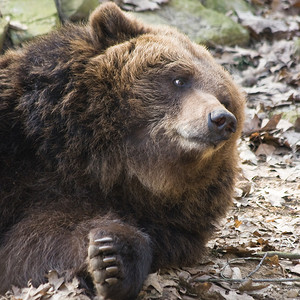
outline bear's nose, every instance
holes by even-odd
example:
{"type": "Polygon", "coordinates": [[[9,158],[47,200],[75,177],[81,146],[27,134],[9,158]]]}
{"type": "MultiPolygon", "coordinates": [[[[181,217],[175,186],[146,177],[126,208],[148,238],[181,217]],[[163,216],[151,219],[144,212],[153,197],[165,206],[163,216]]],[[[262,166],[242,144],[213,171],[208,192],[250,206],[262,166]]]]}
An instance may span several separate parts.
{"type": "Polygon", "coordinates": [[[237,125],[237,121],[234,115],[228,111],[224,110],[215,110],[210,113],[208,117],[208,125],[211,135],[211,136],[214,141],[225,140],[229,139],[229,138],[233,132],[234,133],[236,130],[237,125]]]}

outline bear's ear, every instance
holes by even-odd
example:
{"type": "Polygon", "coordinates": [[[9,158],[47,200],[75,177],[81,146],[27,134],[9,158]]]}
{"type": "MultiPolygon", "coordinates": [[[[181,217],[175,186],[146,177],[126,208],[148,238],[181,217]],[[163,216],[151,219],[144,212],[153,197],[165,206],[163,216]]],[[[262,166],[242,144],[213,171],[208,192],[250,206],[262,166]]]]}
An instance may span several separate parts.
{"type": "Polygon", "coordinates": [[[116,44],[130,39],[147,32],[146,28],[139,22],[135,19],[130,17],[121,11],[121,10],[115,3],[109,2],[99,6],[90,16],[89,20],[93,35],[103,47],[108,47],[116,44]]]}

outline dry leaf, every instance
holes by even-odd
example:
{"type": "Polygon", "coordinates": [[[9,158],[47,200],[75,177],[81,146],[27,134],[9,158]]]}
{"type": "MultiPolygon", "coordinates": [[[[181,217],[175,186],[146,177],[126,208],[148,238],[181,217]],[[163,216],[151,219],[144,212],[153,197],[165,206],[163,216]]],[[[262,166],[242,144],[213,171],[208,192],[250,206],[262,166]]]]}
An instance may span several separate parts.
{"type": "Polygon", "coordinates": [[[280,34],[293,30],[294,24],[287,24],[284,20],[274,19],[269,19],[265,17],[257,16],[254,15],[249,11],[244,12],[238,11],[238,16],[241,21],[241,24],[245,27],[246,27],[251,31],[255,38],[258,38],[259,35],[264,34],[268,35],[275,34],[279,35],[280,34]]]}
{"type": "Polygon", "coordinates": [[[248,279],[248,280],[244,282],[239,286],[238,290],[242,292],[247,291],[254,291],[263,289],[269,286],[268,284],[254,284],[252,280],[253,279],[248,279]]]}
{"type": "Polygon", "coordinates": [[[242,223],[242,221],[238,220],[238,217],[234,216],[234,224],[235,228],[238,228],[242,223]]]}
{"type": "Polygon", "coordinates": [[[133,5],[135,11],[139,11],[156,10],[160,8],[160,6],[158,5],[169,2],[167,1],[169,0],[123,0],[123,3],[126,5],[133,5]]]}
{"type": "Polygon", "coordinates": [[[52,285],[55,291],[59,289],[64,282],[64,278],[63,277],[59,278],[57,272],[53,270],[49,271],[49,272],[46,277],[48,278],[48,283],[52,285]]]}
{"type": "Polygon", "coordinates": [[[279,122],[281,118],[282,114],[277,114],[273,115],[271,119],[268,121],[266,125],[259,130],[260,132],[265,131],[270,131],[276,129],[277,125],[279,122]]]}
{"type": "Polygon", "coordinates": [[[149,274],[145,282],[144,283],[144,287],[146,287],[146,288],[151,286],[152,287],[162,296],[163,288],[160,282],[162,281],[159,274],[157,273],[151,273],[153,274],[149,274]]]}
{"type": "Polygon", "coordinates": [[[264,144],[260,144],[255,153],[258,156],[263,155],[267,156],[271,156],[274,152],[276,148],[272,145],[264,144]]]}
{"type": "Polygon", "coordinates": [[[270,202],[272,206],[276,206],[278,207],[282,206],[282,205],[285,201],[283,198],[283,196],[286,196],[286,194],[284,190],[277,190],[269,188],[265,188],[263,192],[264,192],[264,196],[265,200],[269,201],[270,202]]]}
{"type": "Polygon", "coordinates": [[[279,259],[278,255],[275,255],[271,257],[266,257],[265,262],[271,265],[275,265],[278,266],[279,264],[279,259]]]}
{"type": "Polygon", "coordinates": [[[245,121],[243,131],[244,135],[248,136],[252,133],[258,131],[260,128],[261,121],[256,113],[253,118],[250,121],[249,119],[245,121]]]}
{"type": "Polygon", "coordinates": [[[299,295],[299,289],[293,289],[288,291],[287,290],[286,297],[289,298],[296,299],[300,297],[298,297],[299,295]]]}
{"type": "Polygon", "coordinates": [[[296,274],[300,275],[300,264],[297,264],[297,265],[290,267],[291,272],[295,273],[296,274]]]}
{"type": "Polygon", "coordinates": [[[242,275],[240,268],[236,267],[233,267],[232,270],[232,279],[237,279],[239,280],[243,278],[242,275]]]}
{"type": "Polygon", "coordinates": [[[295,167],[277,168],[275,169],[276,173],[278,173],[279,176],[282,180],[291,182],[293,181],[297,181],[295,180],[300,179],[300,165],[296,165],[295,167]]]}
{"type": "Polygon", "coordinates": [[[208,292],[210,289],[212,285],[212,283],[207,282],[201,283],[202,282],[195,284],[194,288],[196,293],[202,295],[208,292]]]}
{"type": "Polygon", "coordinates": [[[50,283],[46,283],[46,284],[41,285],[34,291],[33,296],[42,297],[40,296],[45,296],[50,289],[51,288],[51,284],[50,283]]]}
{"type": "Polygon", "coordinates": [[[300,132],[300,118],[299,116],[296,120],[294,125],[295,129],[296,132],[300,132]]]}

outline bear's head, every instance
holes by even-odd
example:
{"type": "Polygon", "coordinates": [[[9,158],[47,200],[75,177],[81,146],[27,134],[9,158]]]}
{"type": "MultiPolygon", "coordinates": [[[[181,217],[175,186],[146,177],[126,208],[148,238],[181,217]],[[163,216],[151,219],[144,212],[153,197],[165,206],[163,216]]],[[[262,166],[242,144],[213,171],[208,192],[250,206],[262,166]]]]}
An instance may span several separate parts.
{"type": "MultiPolygon", "coordinates": [[[[236,142],[241,132],[243,120],[244,98],[228,73],[216,63],[206,48],[193,42],[175,29],[162,26],[147,26],[122,12],[116,5],[109,3],[99,7],[90,17],[90,31],[97,46],[102,48],[102,53],[93,59],[85,75],[89,84],[89,97],[99,124],[109,133],[102,145],[109,142],[107,159],[98,159],[96,154],[90,165],[93,170],[101,160],[101,176],[102,186],[112,186],[122,169],[132,178],[137,180],[154,193],[182,193],[188,188],[204,183],[218,175],[218,168],[232,169],[235,164],[236,142]],[[113,160],[111,153],[118,153],[113,160]],[[111,170],[114,161],[116,166],[111,170]]],[[[103,139],[103,130],[99,128],[95,136],[95,141],[103,139]]]]}

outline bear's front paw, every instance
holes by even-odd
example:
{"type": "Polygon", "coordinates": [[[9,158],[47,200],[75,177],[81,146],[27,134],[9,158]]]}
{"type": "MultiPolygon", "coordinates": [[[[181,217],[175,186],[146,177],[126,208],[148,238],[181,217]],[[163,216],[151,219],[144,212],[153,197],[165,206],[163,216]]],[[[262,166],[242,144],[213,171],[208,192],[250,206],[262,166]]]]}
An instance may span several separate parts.
{"type": "Polygon", "coordinates": [[[117,252],[112,238],[107,236],[99,239],[95,239],[92,244],[90,244],[88,251],[89,267],[98,295],[101,295],[105,300],[108,295],[113,294],[113,290],[117,288],[120,284],[124,276],[122,262],[116,252],[117,252]]]}
{"type": "Polygon", "coordinates": [[[139,292],[146,277],[149,272],[152,259],[152,254],[150,244],[150,240],[148,236],[132,226],[112,221],[106,223],[104,228],[92,229],[89,235],[90,241],[88,251],[88,269],[93,281],[97,294],[101,299],[120,300],[130,300],[135,299],[139,292]]]}

